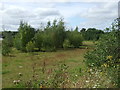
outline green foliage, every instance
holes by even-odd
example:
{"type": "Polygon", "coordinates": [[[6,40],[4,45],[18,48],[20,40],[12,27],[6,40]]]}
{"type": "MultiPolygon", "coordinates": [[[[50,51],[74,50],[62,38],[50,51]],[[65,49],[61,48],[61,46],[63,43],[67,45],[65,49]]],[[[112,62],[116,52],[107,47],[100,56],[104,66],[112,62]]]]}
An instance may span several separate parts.
{"type": "Polygon", "coordinates": [[[2,43],[2,55],[9,55],[10,51],[11,53],[11,48],[9,44],[6,40],[3,40],[2,43]]]}
{"type": "Polygon", "coordinates": [[[65,39],[63,44],[63,48],[66,49],[70,47],[70,43],[69,40],[65,39]]]}
{"type": "Polygon", "coordinates": [[[70,44],[74,46],[76,48],[78,48],[81,44],[82,46],[82,43],[83,39],[81,34],[77,31],[70,31],[72,32],[68,33],[68,38],[70,42],[70,44]]]}
{"type": "Polygon", "coordinates": [[[16,47],[16,49],[21,50],[22,46],[21,48],[22,44],[21,46],[22,43],[20,39],[20,34],[16,34],[14,40],[14,47],[16,47]]]}
{"type": "Polygon", "coordinates": [[[31,40],[34,36],[35,32],[34,28],[33,28],[29,25],[26,23],[21,22],[19,28],[18,27],[19,32],[18,33],[15,37],[15,42],[14,42],[17,49],[19,49],[23,51],[26,51],[26,45],[30,40],[31,42],[31,40]],[[20,46],[18,46],[19,43],[20,46]]]}
{"type": "Polygon", "coordinates": [[[114,28],[113,27],[115,26],[113,26],[111,32],[108,33],[102,36],[98,42],[96,46],[95,50],[89,52],[85,55],[86,61],[85,59],[86,64],[90,67],[94,66],[95,67],[102,68],[104,70],[105,68],[108,73],[108,75],[116,85],[120,85],[117,83],[119,82],[118,78],[119,70],[119,65],[118,65],[120,61],[119,56],[120,55],[119,48],[120,44],[117,42],[119,42],[118,33],[120,33],[120,31],[114,28]]]}
{"type": "Polygon", "coordinates": [[[43,41],[43,32],[42,31],[38,31],[35,35],[33,39],[35,43],[35,47],[39,49],[40,50],[41,50],[43,41]]]}
{"type": "Polygon", "coordinates": [[[85,40],[98,40],[102,34],[103,34],[105,33],[101,30],[98,30],[94,28],[88,28],[87,31],[84,27],[81,31],[82,34],[85,40]]]}
{"type": "Polygon", "coordinates": [[[44,33],[42,37],[43,37],[42,47],[41,50],[44,51],[55,51],[55,48],[53,39],[52,34],[50,34],[44,33]]]}
{"type": "Polygon", "coordinates": [[[7,55],[11,52],[11,48],[13,45],[13,38],[11,34],[12,33],[10,33],[6,31],[3,33],[3,37],[4,36],[2,43],[2,55],[7,55]]]}
{"type": "Polygon", "coordinates": [[[54,20],[52,24],[51,23],[49,20],[47,24],[43,29],[42,31],[42,29],[38,29],[38,30],[39,31],[35,32],[34,28],[33,28],[29,25],[26,23],[21,22],[19,28],[18,27],[19,32],[15,35],[14,42],[14,46],[19,50],[24,51],[28,51],[26,50],[28,46],[26,46],[30,41],[34,41],[35,49],[36,47],[38,52],[38,50],[41,51],[54,51],[59,48],[63,48],[64,45],[64,48],[70,47],[74,47],[78,48],[78,47],[83,44],[82,43],[83,39],[82,40],[82,35],[79,31],[78,33],[78,27],[76,27],[74,31],[70,31],[69,33],[65,31],[65,27],[63,19],[58,20],[60,21],[54,20]],[[69,41],[69,42],[64,40],[68,39],[69,41]]]}
{"type": "Polygon", "coordinates": [[[3,39],[8,43],[11,48],[13,45],[13,36],[11,31],[5,31],[3,32],[2,33],[3,39]]]}
{"type": "Polygon", "coordinates": [[[35,46],[34,42],[31,41],[27,43],[29,44],[26,45],[26,48],[27,52],[33,52],[35,48],[35,46]]]}
{"type": "Polygon", "coordinates": [[[63,43],[65,38],[65,28],[64,24],[63,19],[60,19],[60,20],[57,25],[54,26],[53,24],[53,29],[55,29],[54,34],[55,47],[58,48],[62,48],[63,47],[63,43]]]}

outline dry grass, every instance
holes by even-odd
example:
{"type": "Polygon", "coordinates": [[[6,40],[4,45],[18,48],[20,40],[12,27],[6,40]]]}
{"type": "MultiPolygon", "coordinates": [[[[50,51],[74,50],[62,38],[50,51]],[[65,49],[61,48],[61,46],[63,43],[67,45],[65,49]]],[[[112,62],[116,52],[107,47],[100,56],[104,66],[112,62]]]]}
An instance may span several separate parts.
{"type": "MultiPolygon", "coordinates": [[[[78,74],[77,70],[80,68],[82,69],[82,73],[80,78],[78,78],[80,82],[81,81],[77,87],[79,87],[85,83],[82,81],[84,76],[82,75],[86,75],[86,72],[84,72],[86,69],[86,67],[83,61],[84,59],[84,55],[89,49],[83,48],[85,49],[81,49],[63,50],[59,50],[56,52],[36,52],[31,54],[29,53],[23,53],[15,49],[13,49],[13,51],[11,55],[9,56],[3,56],[2,61],[2,73],[3,71],[2,78],[2,87],[7,88],[14,87],[13,80],[14,80],[18,79],[19,73],[22,73],[23,75],[21,79],[25,81],[31,79],[31,78],[33,74],[33,66],[35,66],[36,71],[39,76],[38,77],[39,79],[43,78],[43,73],[40,72],[45,62],[45,75],[49,75],[50,74],[57,68],[60,63],[65,63],[69,66],[68,71],[73,75],[74,75],[78,74]]],[[[86,41],[88,42],[84,42],[84,45],[91,46],[95,45],[92,43],[94,42],[90,42],[86,41]]],[[[70,79],[74,81],[72,78],[70,79]]]]}

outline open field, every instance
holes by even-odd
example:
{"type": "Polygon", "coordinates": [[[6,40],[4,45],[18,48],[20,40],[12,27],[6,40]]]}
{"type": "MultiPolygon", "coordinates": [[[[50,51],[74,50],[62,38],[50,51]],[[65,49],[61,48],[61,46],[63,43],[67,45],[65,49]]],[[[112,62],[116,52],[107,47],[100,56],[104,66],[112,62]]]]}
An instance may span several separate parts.
{"type": "Polygon", "coordinates": [[[104,74],[102,74],[98,76],[94,74],[93,75],[90,79],[88,72],[86,71],[87,69],[84,62],[84,54],[89,50],[91,50],[91,46],[93,49],[94,45],[93,42],[86,41],[88,42],[84,42],[82,48],[76,49],[63,50],[59,50],[55,52],[41,52],[27,53],[23,53],[13,48],[13,51],[10,56],[3,56],[2,59],[2,87],[5,88],[16,87],[13,83],[13,81],[19,79],[19,78],[23,81],[20,82],[25,82],[31,79],[33,79],[34,71],[38,75],[37,77],[40,81],[43,80],[50,80],[51,75],[55,72],[53,71],[56,70],[60,64],[65,64],[70,67],[68,67],[68,71],[70,79],[69,80],[73,83],[71,84],[67,84],[69,85],[65,87],[75,88],[74,87],[80,88],[81,87],[87,88],[85,87],[94,87],[94,86],[97,81],[100,85],[97,87],[113,87],[109,81],[104,78],[106,78],[104,74]],[[22,75],[23,76],[19,77],[19,73],[22,73],[22,75]],[[43,70],[43,66],[44,68],[44,73],[43,70]],[[94,79],[93,77],[94,75],[94,79]],[[89,48],[86,48],[87,47],[89,48]],[[73,84],[74,83],[76,84],[73,84]]]}

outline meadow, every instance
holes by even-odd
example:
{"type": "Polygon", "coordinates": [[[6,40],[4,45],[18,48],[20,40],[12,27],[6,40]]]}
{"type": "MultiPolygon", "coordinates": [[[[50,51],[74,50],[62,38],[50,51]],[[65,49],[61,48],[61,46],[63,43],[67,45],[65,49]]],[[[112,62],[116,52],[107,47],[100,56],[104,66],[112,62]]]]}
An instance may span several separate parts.
{"type": "Polygon", "coordinates": [[[94,49],[94,44],[96,44],[92,41],[84,41],[82,46],[78,47],[80,48],[68,49],[66,50],[60,49],[55,52],[38,52],[24,53],[14,48],[12,48],[12,51],[9,56],[3,56],[2,59],[2,87],[5,88],[14,88],[33,87],[41,88],[43,87],[47,88],[52,87],[50,88],[55,87],[55,83],[54,86],[52,81],[53,81],[58,83],[57,87],[70,88],[99,88],[114,87],[114,86],[109,79],[109,78],[106,77],[106,73],[101,72],[97,70],[88,68],[87,67],[84,62],[84,54],[88,51],[90,51],[94,49]],[[63,81],[65,82],[60,82],[59,75],[56,80],[55,74],[56,75],[60,73],[58,72],[62,72],[67,74],[65,75],[63,75],[63,81]],[[61,68],[65,68],[60,66],[62,65],[67,66],[67,69],[63,69],[65,70],[61,71],[61,68]],[[15,83],[16,80],[19,80],[19,83],[15,83]],[[30,81],[31,83],[31,84],[29,83],[30,81]],[[34,85],[33,83],[34,81],[34,85]]]}

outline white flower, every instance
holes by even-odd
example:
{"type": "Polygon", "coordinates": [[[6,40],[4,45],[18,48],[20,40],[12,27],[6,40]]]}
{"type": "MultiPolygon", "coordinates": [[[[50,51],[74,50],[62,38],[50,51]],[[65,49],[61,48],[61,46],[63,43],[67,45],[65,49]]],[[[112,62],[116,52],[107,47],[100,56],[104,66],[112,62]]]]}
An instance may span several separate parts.
{"type": "Polygon", "coordinates": [[[86,82],[90,82],[88,81],[86,80],[86,82]]]}
{"type": "Polygon", "coordinates": [[[22,76],[22,73],[19,73],[20,76],[22,76]]]}
{"type": "Polygon", "coordinates": [[[74,75],[77,77],[79,75],[74,75]]]}
{"type": "Polygon", "coordinates": [[[90,72],[92,72],[92,69],[90,69],[90,72]]]}
{"type": "Polygon", "coordinates": [[[17,81],[15,80],[13,81],[14,85],[17,81]]]}

